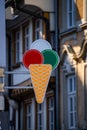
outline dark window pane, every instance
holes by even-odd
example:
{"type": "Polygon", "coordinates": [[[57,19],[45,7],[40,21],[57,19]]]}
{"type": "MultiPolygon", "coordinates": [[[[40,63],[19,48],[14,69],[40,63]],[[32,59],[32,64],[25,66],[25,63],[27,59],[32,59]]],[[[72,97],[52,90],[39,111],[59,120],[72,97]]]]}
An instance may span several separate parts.
{"type": "Polygon", "coordinates": [[[4,82],[4,78],[2,77],[0,77],[0,83],[3,83],[4,82]]]}
{"type": "Polygon", "coordinates": [[[70,79],[69,82],[69,92],[72,92],[73,91],[72,84],[72,79],[70,79]]]}
{"type": "Polygon", "coordinates": [[[76,96],[74,96],[74,109],[76,112],[76,96]]]}
{"type": "Polygon", "coordinates": [[[72,13],[69,13],[69,26],[72,26],[72,13]]]}
{"type": "Polygon", "coordinates": [[[73,113],[71,113],[70,116],[70,126],[73,126],[74,125],[73,120],[73,113]]]}
{"type": "Polygon", "coordinates": [[[19,31],[16,35],[17,40],[19,40],[19,31]]]}
{"type": "Polygon", "coordinates": [[[29,128],[31,128],[31,117],[29,117],[29,128]]]}
{"type": "Polygon", "coordinates": [[[39,19],[36,23],[36,28],[39,28],[40,27],[40,23],[39,19]]]}
{"type": "Polygon", "coordinates": [[[54,101],[52,97],[51,99],[51,107],[55,106],[54,105],[54,101]]]}
{"type": "Polygon", "coordinates": [[[36,38],[38,39],[40,37],[39,32],[38,30],[36,33],[36,38]]]}
{"type": "Polygon", "coordinates": [[[74,113],[75,115],[74,114],[75,119],[75,127],[76,125],[76,112],[74,113]]]}
{"type": "Polygon", "coordinates": [[[40,114],[38,115],[38,119],[39,123],[38,121],[39,125],[42,125],[42,115],[40,114]]]}
{"type": "Polygon", "coordinates": [[[76,89],[76,80],[74,76],[74,92],[76,89]]]}
{"type": "Polygon", "coordinates": [[[69,0],[69,11],[72,11],[72,0],[69,0]]]}
{"type": "Polygon", "coordinates": [[[72,113],[73,109],[73,100],[74,99],[70,98],[70,110],[72,113]]]}
{"type": "Polygon", "coordinates": [[[49,130],[55,130],[53,128],[53,124],[51,124],[51,129],[49,130]]]}
{"type": "Polygon", "coordinates": [[[25,49],[28,50],[29,48],[29,37],[25,37],[25,49]]]}
{"type": "Polygon", "coordinates": [[[51,118],[50,116],[51,120],[51,123],[53,123],[53,111],[50,112],[51,118]]]}

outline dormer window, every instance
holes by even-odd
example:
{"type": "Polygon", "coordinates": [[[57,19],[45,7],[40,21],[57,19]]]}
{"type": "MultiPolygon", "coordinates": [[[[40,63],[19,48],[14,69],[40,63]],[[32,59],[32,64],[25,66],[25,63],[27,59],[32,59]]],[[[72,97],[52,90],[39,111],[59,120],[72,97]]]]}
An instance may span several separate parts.
{"type": "Polygon", "coordinates": [[[30,44],[30,36],[29,29],[29,25],[25,27],[25,50],[29,50],[30,44]]]}
{"type": "Polygon", "coordinates": [[[35,39],[43,38],[42,37],[42,21],[39,19],[38,18],[35,22],[35,39]]]}
{"type": "Polygon", "coordinates": [[[44,128],[44,116],[43,111],[44,105],[43,107],[44,103],[40,104],[38,104],[38,110],[37,114],[38,120],[37,118],[38,122],[38,130],[43,130],[44,128]]]}

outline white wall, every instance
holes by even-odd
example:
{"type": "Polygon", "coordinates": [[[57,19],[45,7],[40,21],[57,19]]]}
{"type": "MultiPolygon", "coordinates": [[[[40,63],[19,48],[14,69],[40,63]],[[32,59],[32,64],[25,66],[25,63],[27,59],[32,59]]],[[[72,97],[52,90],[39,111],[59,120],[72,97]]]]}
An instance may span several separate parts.
{"type": "Polygon", "coordinates": [[[24,0],[24,4],[27,4],[36,6],[42,9],[43,11],[52,12],[54,11],[54,0],[24,0]]]}
{"type": "MultiPolygon", "coordinates": [[[[15,85],[19,84],[24,81],[30,78],[30,74],[26,74],[22,73],[24,74],[20,73],[22,74],[13,74],[13,85],[15,85]]],[[[28,72],[28,71],[25,67],[21,66],[20,68],[16,69],[13,71],[14,73],[19,72],[28,72]]]]}
{"type": "Polygon", "coordinates": [[[5,25],[5,0],[0,0],[0,67],[6,67],[6,38],[5,25]]]}

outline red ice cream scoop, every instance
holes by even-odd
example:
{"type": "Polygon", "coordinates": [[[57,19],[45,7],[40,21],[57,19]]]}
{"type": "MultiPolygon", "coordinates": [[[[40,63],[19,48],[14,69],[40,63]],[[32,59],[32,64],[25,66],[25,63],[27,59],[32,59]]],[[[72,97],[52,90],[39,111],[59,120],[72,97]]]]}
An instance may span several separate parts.
{"type": "Polygon", "coordinates": [[[23,62],[24,66],[28,69],[30,64],[42,64],[44,62],[44,58],[41,52],[37,50],[33,49],[26,51],[23,56],[23,62]]]}

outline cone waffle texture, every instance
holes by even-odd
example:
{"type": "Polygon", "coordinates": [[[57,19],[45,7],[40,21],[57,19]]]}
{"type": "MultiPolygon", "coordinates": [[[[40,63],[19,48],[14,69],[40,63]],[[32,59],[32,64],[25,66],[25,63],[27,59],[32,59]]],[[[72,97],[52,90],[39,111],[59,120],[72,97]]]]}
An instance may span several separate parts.
{"type": "Polygon", "coordinates": [[[52,70],[52,66],[49,64],[31,64],[29,67],[30,75],[31,73],[31,78],[34,90],[37,102],[38,103],[42,103],[43,102],[46,91],[48,84],[49,80],[52,70]]]}

